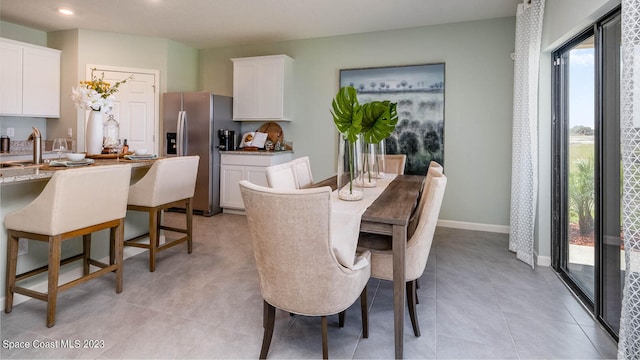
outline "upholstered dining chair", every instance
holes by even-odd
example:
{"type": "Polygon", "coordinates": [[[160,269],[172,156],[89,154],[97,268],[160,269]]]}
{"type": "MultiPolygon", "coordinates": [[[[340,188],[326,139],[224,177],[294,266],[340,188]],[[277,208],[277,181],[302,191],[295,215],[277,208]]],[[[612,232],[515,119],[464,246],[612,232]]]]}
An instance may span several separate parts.
{"type": "Polygon", "coordinates": [[[192,200],[194,193],[199,160],[199,156],[182,156],[156,160],[146,174],[138,181],[130,186],[127,210],[148,212],[149,224],[149,232],[125,241],[123,245],[149,249],[149,268],[151,272],[155,271],[157,253],[186,241],[188,253],[192,254],[192,227],[193,207],[192,200]],[[185,211],[185,228],[179,228],[162,225],[162,211],[174,207],[183,207],[185,211]],[[164,244],[160,244],[160,230],[185,234],[181,238],[167,240],[164,244]],[[140,242],[148,237],[150,242],[140,242]]]}
{"type": "MultiPolygon", "coordinates": [[[[429,254],[447,181],[446,176],[435,169],[430,169],[426,180],[430,183],[425,187],[426,191],[422,195],[426,200],[420,216],[417,228],[406,244],[405,263],[406,293],[409,313],[415,336],[419,338],[420,332],[416,314],[417,293],[416,288],[416,281],[424,272],[429,254]]],[[[371,277],[380,279],[393,281],[393,255],[391,247],[391,240],[389,236],[361,233],[358,245],[358,251],[370,251],[372,264],[371,277]]]]}
{"type": "MultiPolygon", "coordinates": [[[[409,238],[413,234],[418,224],[420,215],[426,201],[426,197],[421,197],[418,205],[416,209],[410,218],[407,232],[409,238]]],[[[437,162],[432,160],[427,170],[427,181],[425,181],[424,186],[422,192],[426,193],[427,189],[430,184],[430,177],[429,172],[433,170],[434,171],[443,174],[443,167],[437,162]]]]}
{"type": "Polygon", "coordinates": [[[310,161],[308,156],[304,156],[295,159],[291,161],[296,181],[296,185],[298,189],[309,188],[313,183],[313,177],[311,169],[310,161]]]}
{"type": "MultiPolygon", "coordinates": [[[[363,337],[368,338],[367,285],[370,274],[370,253],[365,251],[356,257],[354,245],[350,253],[339,253],[341,246],[336,242],[348,240],[337,228],[332,231],[330,210],[331,190],[327,187],[293,190],[285,190],[262,187],[244,180],[239,182],[244,203],[257,266],[264,305],[264,316],[263,321],[264,333],[260,358],[266,358],[273,334],[276,308],[295,314],[321,317],[323,358],[328,358],[327,329],[327,315],[339,314],[339,324],[343,327],[345,310],[360,296],[363,337]]],[[[357,242],[357,232],[352,240],[357,242]]]]}
{"type": "Polygon", "coordinates": [[[404,154],[384,154],[384,168],[383,172],[390,174],[404,174],[405,167],[407,156],[404,154]]]}
{"type": "Polygon", "coordinates": [[[298,188],[297,186],[294,168],[292,161],[284,163],[270,166],[265,169],[265,173],[268,184],[270,188],[285,189],[293,190],[298,188]]]}
{"type": "Polygon", "coordinates": [[[46,322],[47,327],[55,326],[55,316],[58,293],[102,275],[115,272],[115,286],[117,294],[122,291],[122,275],[124,223],[131,171],[130,164],[117,165],[94,166],[56,171],[43,190],[33,201],[21,209],[6,215],[3,221],[8,233],[8,246],[6,270],[6,286],[5,313],[11,313],[14,293],[21,294],[47,302],[46,322]],[[17,275],[18,243],[20,238],[48,243],[48,265],[17,275]],[[111,262],[106,264],[91,258],[91,233],[104,229],[110,229],[111,262]],[[60,266],[81,259],[83,263],[83,277],[59,285],[60,266]],[[36,291],[17,284],[20,281],[47,271],[47,292],[36,291]],[[79,236],[83,237],[83,250],[81,254],[62,259],[62,242],[79,236]],[[91,265],[100,268],[91,273],[91,265]]]}

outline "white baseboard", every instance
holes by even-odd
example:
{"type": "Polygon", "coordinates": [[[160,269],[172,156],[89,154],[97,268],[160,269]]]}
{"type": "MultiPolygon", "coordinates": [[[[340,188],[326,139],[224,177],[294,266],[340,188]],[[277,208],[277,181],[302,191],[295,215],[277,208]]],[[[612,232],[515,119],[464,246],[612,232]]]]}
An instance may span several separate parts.
{"type": "Polygon", "coordinates": [[[550,256],[542,256],[535,254],[534,253],[536,265],[540,266],[549,267],[551,266],[551,260],[550,256]]]}
{"type": "Polygon", "coordinates": [[[477,223],[463,222],[459,221],[447,220],[438,220],[437,225],[442,227],[455,228],[469,230],[484,231],[488,232],[503,233],[509,233],[509,226],[503,225],[498,225],[477,223]]]}

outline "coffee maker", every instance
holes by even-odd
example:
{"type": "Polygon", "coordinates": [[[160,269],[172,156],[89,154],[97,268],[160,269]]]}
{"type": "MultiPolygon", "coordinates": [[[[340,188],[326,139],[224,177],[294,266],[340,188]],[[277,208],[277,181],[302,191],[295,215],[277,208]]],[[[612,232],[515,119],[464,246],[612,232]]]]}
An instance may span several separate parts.
{"type": "Polygon", "coordinates": [[[226,129],[220,129],[218,134],[220,141],[219,150],[224,151],[232,151],[236,150],[236,136],[234,131],[226,129]]]}

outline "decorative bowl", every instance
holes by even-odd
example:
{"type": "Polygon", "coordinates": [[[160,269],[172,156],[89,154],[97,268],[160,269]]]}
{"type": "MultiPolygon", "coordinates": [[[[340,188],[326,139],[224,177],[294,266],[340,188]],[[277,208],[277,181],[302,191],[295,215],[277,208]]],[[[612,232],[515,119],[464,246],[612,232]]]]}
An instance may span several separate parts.
{"type": "Polygon", "coordinates": [[[137,149],[133,152],[135,152],[135,155],[145,155],[149,152],[148,151],[147,149],[137,149]]]}
{"type": "Polygon", "coordinates": [[[67,159],[71,161],[80,161],[84,159],[85,159],[86,154],[84,153],[69,153],[67,154],[66,155],[67,159]]]}

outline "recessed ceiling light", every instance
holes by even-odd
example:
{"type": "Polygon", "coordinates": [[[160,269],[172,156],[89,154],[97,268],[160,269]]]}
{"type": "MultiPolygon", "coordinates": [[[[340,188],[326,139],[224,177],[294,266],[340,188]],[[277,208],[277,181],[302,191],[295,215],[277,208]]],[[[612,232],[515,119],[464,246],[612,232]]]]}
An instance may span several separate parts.
{"type": "Polygon", "coordinates": [[[58,12],[64,15],[73,15],[73,11],[69,9],[65,8],[60,8],[59,7],[58,12]]]}

